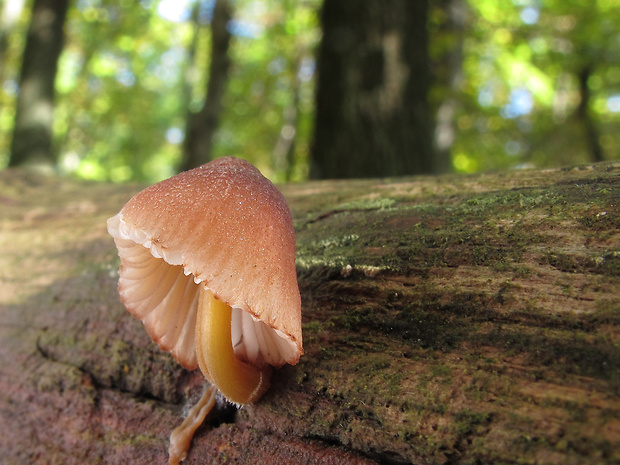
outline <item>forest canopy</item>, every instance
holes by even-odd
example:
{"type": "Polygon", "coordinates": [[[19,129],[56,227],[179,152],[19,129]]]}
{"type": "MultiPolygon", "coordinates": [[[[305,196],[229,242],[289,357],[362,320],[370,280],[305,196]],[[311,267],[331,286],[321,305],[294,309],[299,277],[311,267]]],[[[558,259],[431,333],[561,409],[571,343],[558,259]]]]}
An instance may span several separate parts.
{"type": "MultiPolygon", "coordinates": [[[[427,3],[426,24],[430,85],[426,94],[434,156],[445,158],[438,171],[474,172],[508,168],[544,167],[620,158],[620,0],[441,0],[427,3]]],[[[78,0],[70,2],[64,24],[64,43],[56,72],[52,142],[54,164],[61,173],[92,180],[153,182],[174,174],[181,167],[188,121],[204,108],[212,63],[217,53],[214,0],[150,0],[132,1],[78,0]]],[[[320,0],[227,0],[226,28],[230,41],[223,53],[227,59],[209,158],[231,155],[247,158],[276,182],[304,180],[309,176],[316,119],[317,59],[323,32],[320,0]]],[[[34,2],[4,0],[0,14],[0,169],[9,166],[24,53],[34,2]]],[[[401,9],[399,2],[383,2],[382,8],[401,9]]]]}

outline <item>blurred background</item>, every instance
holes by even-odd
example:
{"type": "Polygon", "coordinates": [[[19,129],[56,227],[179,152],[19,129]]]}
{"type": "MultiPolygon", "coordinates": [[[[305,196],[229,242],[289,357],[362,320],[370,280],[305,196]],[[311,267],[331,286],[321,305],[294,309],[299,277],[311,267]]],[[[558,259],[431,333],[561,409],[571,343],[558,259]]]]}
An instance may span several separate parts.
{"type": "Polygon", "coordinates": [[[154,182],[222,155],[236,155],[252,162],[276,183],[314,178],[339,178],[484,171],[512,168],[546,167],[620,159],[620,0],[146,0],[0,0],[0,167],[34,165],[87,180],[154,182]]]}

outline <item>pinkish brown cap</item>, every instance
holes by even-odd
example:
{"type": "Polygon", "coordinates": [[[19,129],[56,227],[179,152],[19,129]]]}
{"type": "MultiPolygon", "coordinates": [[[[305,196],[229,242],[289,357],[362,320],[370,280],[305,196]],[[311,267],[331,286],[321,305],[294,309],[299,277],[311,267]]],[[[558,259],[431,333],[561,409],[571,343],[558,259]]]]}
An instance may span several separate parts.
{"type": "Polygon", "coordinates": [[[132,198],[117,215],[108,220],[108,231],[114,238],[121,260],[118,285],[121,299],[130,312],[142,321],[151,338],[163,349],[169,351],[187,369],[196,369],[195,327],[199,285],[210,288],[216,298],[233,307],[231,332],[235,355],[257,366],[295,364],[303,353],[301,323],[301,301],[296,278],[295,257],[296,246],[291,214],[283,195],[253,165],[240,159],[226,157],[180,174],[145,189],[132,198]]]}

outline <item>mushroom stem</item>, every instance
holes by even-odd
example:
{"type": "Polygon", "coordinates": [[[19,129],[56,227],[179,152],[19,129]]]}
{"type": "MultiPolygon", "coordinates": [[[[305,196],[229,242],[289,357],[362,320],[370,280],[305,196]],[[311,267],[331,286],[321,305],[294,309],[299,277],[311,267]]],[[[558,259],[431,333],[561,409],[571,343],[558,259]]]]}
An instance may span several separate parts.
{"type": "Polygon", "coordinates": [[[270,367],[259,368],[240,360],[235,356],[232,345],[231,332],[231,322],[232,308],[224,302],[217,300],[209,289],[204,289],[200,292],[196,326],[196,353],[199,366],[206,378],[230,401],[237,404],[251,404],[260,398],[268,388],[271,371],[270,367]]]}
{"type": "Polygon", "coordinates": [[[170,437],[169,454],[169,465],[177,465],[186,458],[194,432],[201,425],[209,411],[214,407],[217,390],[211,385],[207,385],[201,398],[191,409],[188,415],[182,423],[182,424],[173,430],[170,437]]]}

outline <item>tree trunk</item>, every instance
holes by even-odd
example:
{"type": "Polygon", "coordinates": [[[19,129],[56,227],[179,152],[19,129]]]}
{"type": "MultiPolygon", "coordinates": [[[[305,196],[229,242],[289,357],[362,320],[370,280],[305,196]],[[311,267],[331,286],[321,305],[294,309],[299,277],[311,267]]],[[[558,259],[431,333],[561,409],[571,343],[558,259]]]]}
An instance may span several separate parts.
{"type": "Polygon", "coordinates": [[[188,112],[183,158],[180,170],[187,170],[201,165],[210,161],[213,139],[218,125],[222,107],[222,101],[228,79],[228,72],[230,65],[228,53],[231,35],[227,28],[232,16],[232,6],[229,0],[216,0],[211,25],[211,42],[212,46],[210,60],[209,75],[204,105],[198,113],[188,112]]]}
{"type": "Polygon", "coordinates": [[[373,0],[362,2],[351,0],[325,0],[321,16],[323,35],[318,58],[318,81],[315,131],[312,152],[311,175],[315,178],[343,178],[385,176],[434,172],[436,168],[432,148],[432,125],[427,99],[430,86],[427,26],[428,4],[426,0],[412,1],[405,0],[389,1],[373,0]]]}
{"type": "Polygon", "coordinates": [[[58,59],[63,47],[63,27],[68,7],[68,0],[35,0],[23,58],[17,103],[9,166],[32,165],[41,165],[49,167],[55,165],[55,157],[52,150],[52,128],[53,120],[54,88],[58,59]]]}
{"type": "MultiPolygon", "coordinates": [[[[518,463],[599,464],[620,462],[620,163],[609,163],[561,170],[524,171],[464,176],[421,177],[303,183],[281,188],[292,208],[298,243],[297,266],[303,305],[304,354],[298,365],[275,370],[270,391],[256,404],[237,411],[220,405],[197,432],[186,463],[389,464],[513,464],[518,463]]],[[[169,432],[180,423],[185,406],[194,402],[204,381],[199,373],[185,371],[151,342],[142,325],[123,308],[116,291],[118,257],[112,240],[105,231],[105,220],[116,213],[138,187],[38,178],[25,170],[0,171],[0,434],[0,462],[8,464],[166,464],[169,432]]]]}
{"type": "Polygon", "coordinates": [[[456,135],[456,112],[460,105],[461,90],[463,82],[464,43],[465,37],[466,7],[463,0],[445,0],[440,3],[436,3],[433,7],[442,9],[445,19],[440,29],[440,33],[446,45],[436,65],[441,71],[435,75],[443,90],[443,95],[437,111],[434,139],[436,166],[439,172],[446,173],[452,171],[451,151],[456,135]]]}
{"type": "Polygon", "coordinates": [[[293,98],[291,104],[283,109],[283,124],[277,141],[273,150],[273,165],[276,172],[284,173],[284,178],[287,182],[291,179],[295,164],[295,148],[297,135],[301,85],[299,78],[299,74],[301,63],[301,57],[296,61],[294,77],[292,78],[291,91],[293,98]]]}
{"type": "Polygon", "coordinates": [[[14,2],[6,1],[5,0],[4,5],[0,6],[0,84],[3,85],[7,75],[7,54],[9,46],[9,38],[11,34],[15,33],[17,24],[23,8],[23,0],[18,1],[20,2],[12,1],[14,2]]]}
{"type": "Polygon", "coordinates": [[[590,90],[588,81],[592,73],[592,65],[586,65],[579,71],[578,76],[580,95],[580,102],[576,112],[577,117],[581,122],[586,140],[586,144],[590,152],[591,161],[598,162],[605,160],[604,152],[600,142],[600,134],[591,113],[590,106],[590,90]]]}

